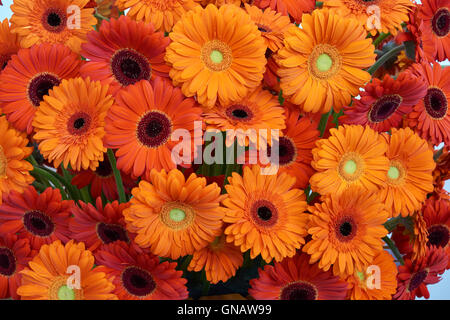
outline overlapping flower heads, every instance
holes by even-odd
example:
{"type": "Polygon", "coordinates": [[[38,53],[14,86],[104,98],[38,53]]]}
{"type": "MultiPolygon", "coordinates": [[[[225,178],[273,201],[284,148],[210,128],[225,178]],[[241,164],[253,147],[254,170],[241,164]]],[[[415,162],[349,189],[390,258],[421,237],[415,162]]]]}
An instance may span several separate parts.
{"type": "Polygon", "coordinates": [[[151,0],[13,0],[11,17],[0,23],[0,267],[0,298],[65,300],[100,299],[147,300],[200,298],[204,296],[236,294],[252,299],[313,300],[335,299],[378,300],[429,298],[428,286],[439,282],[444,271],[450,268],[450,195],[446,190],[450,164],[450,70],[443,61],[450,58],[450,0],[395,1],[323,0],[151,0]],[[69,280],[78,276],[77,287],[69,280]]]}

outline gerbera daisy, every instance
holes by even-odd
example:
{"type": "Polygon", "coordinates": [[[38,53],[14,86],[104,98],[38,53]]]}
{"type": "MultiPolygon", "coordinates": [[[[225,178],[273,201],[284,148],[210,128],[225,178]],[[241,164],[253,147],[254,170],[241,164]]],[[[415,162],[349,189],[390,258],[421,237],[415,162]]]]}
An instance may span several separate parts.
{"type": "Polygon", "coordinates": [[[69,228],[71,233],[71,237],[77,241],[84,242],[89,250],[94,252],[103,244],[108,244],[117,241],[122,241],[129,243],[133,235],[129,235],[126,229],[123,213],[123,210],[129,207],[129,203],[121,203],[114,201],[111,203],[107,203],[103,206],[102,199],[97,197],[95,207],[91,204],[87,204],[83,202],[79,202],[79,206],[73,206],[70,211],[73,217],[70,221],[69,228]]]}
{"type": "Polygon", "coordinates": [[[423,258],[426,254],[428,239],[428,232],[426,223],[424,219],[422,211],[416,211],[413,217],[414,235],[414,240],[412,244],[412,250],[411,257],[413,261],[423,258]]]}
{"type": "Polygon", "coordinates": [[[0,205],[2,202],[2,195],[6,194],[12,190],[15,190],[21,192],[35,180],[30,174],[34,167],[28,161],[24,160],[31,155],[33,148],[31,147],[27,147],[28,141],[25,134],[19,132],[10,125],[5,116],[1,116],[0,119],[0,205]]]}
{"type": "Polygon", "coordinates": [[[172,133],[179,129],[188,130],[193,139],[183,142],[188,144],[188,151],[192,150],[191,159],[194,152],[193,143],[197,146],[202,141],[197,141],[194,136],[195,122],[201,121],[201,110],[193,99],[184,97],[179,88],[174,88],[169,82],[158,77],[151,85],[149,81],[142,81],[121,91],[116,98],[116,103],[110,108],[106,120],[106,128],[105,145],[110,148],[117,149],[117,167],[124,172],[135,177],[143,176],[148,180],[150,172],[153,168],[160,171],[162,169],[170,170],[176,168],[178,159],[173,159],[172,154],[173,148],[180,142],[171,140],[172,133]]]}
{"type": "Polygon", "coordinates": [[[67,45],[72,51],[79,53],[81,44],[86,41],[86,35],[98,21],[93,15],[95,9],[83,7],[90,1],[88,0],[15,0],[11,7],[13,14],[11,18],[12,32],[16,33],[20,36],[21,46],[25,48],[31,47],[32,45],[46,42],[51,44],[56,43],[67,45]],[[72,5],[80,8],[80,16],[79,20],[73,18],[70,14],[72,5]],[[74,20],[79,21],[79,25],[74,24],[74,20]]]}
{"type": "Polygon", "coordinates": [[[0,22],[0,75],[2,70],[6,67],[11,57],[19,51],[21,47],[20,46],[19,39],[18,35],[11,32],[9,21],[6,19],[0,22]]]}
{"type": "Polygon", "coordinates": [[[173,42],[167,47],[166,60],[171,67],[170,75],[175,85],[180,85],[184,94],[189,97],[196,95],[199,103],[208,107],[215,106],[217,99],[221,105],[225,105],[243,98],[247,95],[249,90],[255,89],[261,82],[265,69],[266,60],[265,56],[266,46],[258,28],[245,11],[233,5],[224,5],[219,8],[210,4],[205,9],[197,7],[185,14],[174,27],[173,31],[169,36],[173,42]],[[237,29],[240,31],[232,33],[228,31],[237,29]]]}
{"type": "Polygon", "coordinates": [[[122,16],[118,19],[111,19],[111,21],[103,21],[99,31],[93,31],[88,34],[88,42],[82,46],[82,55],[90,60],[82,66],[80,71],[83,76],[89,76],[94,80],[99,80],[104,84],[110,85],[110,91],[114,96],[122,88],[140,81],[153,79],[156,76],[167,77],[170,69],[166,64],[164,60],[165,51],[170,41],[162,32],[155,32],[152,25],[141,22],[136,22],[125,16],[122,16]]]}
{"type": "Polygon", "coordinates": [[[0,206],[0,234],[18,234],[21,238],[25,237],[30,239],[30,244],[33,249],[38,250],[44,244],[48,244],[56,240],[60,240],[65,243],[70,240],[69,223],[70,214],[69,210],[74,205],[72,200],[62,200],[61,194],[59,189],[48,188],[43,192],[39,194],[31,185],[21,193],[13,190],[7,195],[3,195],[3,202],[0,206]]]}
{"type": "Polygon", "coordinates": [[[2,234],[0,237],[0,299],[5,299],[10,297],[16,300],[18,299],[17,290],[21,283],[21,276],[20,271],[26,267],[31,259],[33,253],[30,247],[29,238],[18,239],[17,235],[11,234],[2,234]]]}
{"type": "Polygon", "coordinates": [[[304,0],[300,1],[296,0],[254,0],[252,5],[255,5],[262,9],[270,8],[271,9],[277,11],[286,16],[290,16],[295,23],[300,23],[302,20],[302,16],[304,13],[308,13],[312,11],[315,7],[316,2],[313,0],[304,0]]]}
{"type": "Polygon", "coordinates": [[[402,126],[404,116],[408,114],[412,111],[412,107],[418,103],[426,94],[426,85],[422,78],[412,77],[410,73],[403,72],[398,75],[397,79],[393,79],[390,75],[385,75],[382,81],[374,77],[372,82],[366,85],[363,92],[360,93],[360,99],[353,98],[353,105],[349,107],[345,107],[344,116],[339,119],[340,123],[345,124],[353,124],[368,125],[377,132],[384,132],[388,131],[392,128],[398,128],[402,126]]]}
{"type": "Polygon", "coordinates": [[[322,202],[309,207],[312,217],[310,217],[310,227],[307,232],[312,235],[312,239],[303,247],[303,251],[311,255],[310,264],[319,261],[318,266],[326,271],[332,266],[335,275],[348,276],[367,267],[378,252],[382,250],[383,246],[382,238],[389,233],[383,225],[388,219],[389,215],[376,193],[370,193],[359,188],[350,188],[339,196],[333,195],[324,197],[322,202]]]}
{"type": "Polygon", "coordinates": [[[116,286],[113,292],[121,300],[184,300],[188,298],[188,292],[185,285],[187,280],[182,277],[183,272],[175,270],[177,263],[167,261],[160,264],[158,257],[150,254],[143,254],[137,251],[132,247],[121,241],[107,245],[103,245],[96,254],[96,260],[102,265],[97,269],[104,272],[110,277],[114,277],[113,284],[116,286]]]}
{"type": "Polygon", "coordinates": [[[273,52],[276,52],[283,46],[284,32],[288,30],[291,25],[290,19],[287,17],[268,8],[264,11],[255,6],[245,4],[246,11],[250,16],[253,22],[258,26],[258,30],[260,30],[261,34],[265,41],[267,48],[273,52]]]}
{"type": "Polygon", "coordinates": [[[397,267],[399,272],[397,278],[398,282],[397,293],[392,297],[396,300],[413,300],[417,297],[429,298],[429,293],[426,285],[438,283],[442,279],[438,276],[444,272],[448,263],[448,258],[445,252],[442,248],[437,248],[432,246],[428,248],[425,256],[419,260],[413,261],[409,259],[405,259],[405,265],[397,267]]]}
{"type": "Polygon", "coordinates": [[[391,216],[395,217],[401,214],[404,217],[411,215],[416,211],[420,209],[428,194],[433,191],[433,178],[432,173],[435,167],[435,163],[433,159],[433,152],[426,141],[422,139],[409,128],[403,129],[397,129],[393,128],[392,135],[384,134],[389,146],[386,155],[389,160],[389,169],[386,176],[387,185],[380,192],[382,202],[386,204],[386,209],[391,212],[391,216]]]}
{"type": "Polygon", "coordinates": [[[62,80],[79,76],[79,69],[81,62],[78,56],[67,47],[63,45],[51,45],[46,43],[34,46],[29,49],[22,49],[11,60],[0,76],[0,105],[8,120],[18,131],[27,131],[27,134],[31,134],[33,130],[32,123],[36,109],[53,87],[59,85],[62,80]]]}
{"type": "Polygon", "coordinates": [[[243,264],[243,255],[240,249],[234,245],[225,241],[226,237],[223,233],[223,235],[216,237],[216,239],[206,247],[193,253],[192,259],[188,267],[188,271],[194,271],[198,272],[204,270],[206,274],[206,279],[213,284],[216,284],[221,281],[224,283],[228,281],[231,277],[235,276],[236,272],[243,264]]]}
{"type": "Polygon", "coordinates": [[[306,197],[302,190],[293,188],[295,178],[285,173],[277,175],[262,175],[260,166],[256,166],[243,168],[243,177],[234,172],[229,179],[229,184],[225,186],[229,197],[223,201],[223,205],[227,208],[224,221],[231,224],[226,227],[227,242],[232,242],[244,252],[250,249],[250,255],[252,259],[261,254],[262,258],[268,263],[273,260],[280,261],[286,257],[292,257],[305,241],[303,237],[307,236],[306,225],[309,216],[304,213],[306,209],[306,197]]]}
{"type": "Polygon", "coordinates": [[[327,139],[322,139],[316,142],[316,148],[312,150],[313,156],[312,167],[319,172],[313,175],[310,180],[312,190],[322,194],[329,194],[333,193],[340,194],[349,187],[353,185],[359,186],[369,191],[377,191],[385,185],[386,176],[389,168],[389,161],[385,155],[387,148],[387,144],[384,138],[368,126],[355,126],[344,125],[330,129],[331,136],[327,139]]]}
{"type": "Polygon", "coordinates": [[[284,96],[291,102],[298,105],[306,112],[327,113],[333,107],[337,113],[343,106],[350,104],[352,94],[357,97],[360,87],[370,80],[370,74],[362,69],[370,67],[375,61],[375,54],[371,39],[366,38],[366,31],[360,26],[356,20],[341,17],[326,10],[314,10],[312,14],[303,14],[302,28],[293,25],[285,34],[285,47],[279,50],[275,58],[280,67],[278,71],[280,78],[280,84],[284,96]]]}
{"type": "Polygon", "coordinates": [[[450,58],[450,38],[449,34],[450,30],[450,0],[423,0],[418,11],[418,17],[424,21],[421,29],[422,35],[423,49],[429,61],[443,61],[450,58]]]}
{"type": "Polygon", "coordinates": [[[356,271],[346,279],[346,282],[350,284],[350,299],[355,300],[392,300],[392,296],[396,293],[397,283],[397,277],[398,271],[393,256],[382,249],[374,258],[370,265],[378,267],[380,269],[375,269],[375,272],[367,266],[363,269],[359,271],[356,271]],[[379,283],[377,280],[373,281],[370,277],[375,276],[380,275],[379,283]]]}
{"type": "Polygon", "coordinates": [[[48,245],[43,245],[38,254],[30,262],[28,267],[21,271],[22,277],[22,285],[18,288],[17,293],[21,296],[22,300],[117,300],[117,296],[112,293],[115,287],[105,274],[96,268],[94,270],[94,256],[89,250],[85,250],[85,243],[76,243],[72,240],[65,245],[58,240],[48,245]],[[67,285],[69,277],[68,270],[68,266],[78,266],[80,273],[80,289],[75,288],[71,288],[67,285]]]}
{"type": "MultiPolygon", "coordinates": [[[[273,95],[268,91],[259,87],[244,98],[225,105],[218,105],[211,109],[205,109],[204,119],[207,125],[206,130],[212,130],[217,129],[221,131],[227,131],[227,145],[231,145],[235,139],[232,135],[236,136],[239,145],[246,146],[251,142],[259,147],[260,143],[272,142],[271,130],[281,130],[286,128],[284,110],[279,104],[277,97],[273,95]],[[260,130],[265,130],[267,133],[267,141],[258,141],[260,130]]],[[[279,131],[279,135],[283,134],[279,131]]]]}
{"type": "Polygon", "coordinates": [[[258,300],[344,300],[347,294],[348,285],[330,272],[325,272],[318,267],[317,264],[309,264],[307,254],[296,254],[294,257],[285,259],[281,262],[277,262],[272,266],[267,264],[263,270],[259,269],[259,278],[250,281],[249,295],[258,300]]]}
{"type": "Polygon", "coordinates": [[[189,255],[205,247],[221,234],[224,214],[224,210],[219,203],[227,196],[221,195],[221,188],[216,184],[206,185],[206,178],[200,178],[193,174],[186,180],[181,171],[174,169],[169,172],[152,170],[148,181],[141,180],[139,187],[132,190],[131,206],[123,211],[128,231],[138,234],[134,240],[141,248],[149,248],[152,253],[156,255],[176,259],[182,256],[189,255]]]}
{"type": "Polygon", "coordinates": [[[89,79],[76,78],[67,80],[62,80],[61,84],[51,90],[37,110],[33,122],[35,133],[34,138],[39,144],[39,149],[43,156],[57,168],[62,163],[67,168],[69,164],[73,170],[89,169],[95,170],[104,158],[104,154],[107,150],[103,145],[102,140],[105,134],[104,124],[107,111],[113,103],[113,99],[108,93],[108,86],[103,86],[97,81],[93,81],[89,79]]]}
{"type": "Polygon", "coordinates": [[[331,10],[344,17],[350,17],[358,21],[360,25],[364,26],[374,36],[377,32],[390,33],[396,36],[397,30],[401,30],[401,23],[408,20],[408,14],[416,4],[409,0],[371,0],[367,1],[353,0],[323,0],[323,6],[331,10]]]}
{"type": "Polygon", "coordinates": [[[408,116],[408,125],[414,129],[421,137],[436,146],[443,142],[447,145],[450,145],[450,110],[449,106],[450,96],[450,68],[442,68],[439,63],[433,63],[432,67],[427,61],[420,64],[415,64],[411,70],[415,73],[424,78],[427,84],[427,91],[425,97],[414,106],[413,110],[408,116]]]}
{"type": "Polygon", "coordinates": [[[447,269],[450,269],[450,200],[445,198],[438,198],[434,196],[427,200],[422,210],[428,233],[428,241],[426,245],[440,247],[444,249],[449,259],[447,269]]]}

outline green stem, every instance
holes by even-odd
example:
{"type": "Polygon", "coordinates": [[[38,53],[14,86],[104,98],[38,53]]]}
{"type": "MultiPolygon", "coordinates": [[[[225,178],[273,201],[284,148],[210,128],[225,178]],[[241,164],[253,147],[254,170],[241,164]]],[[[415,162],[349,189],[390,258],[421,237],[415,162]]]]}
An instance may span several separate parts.
{"type": "Polygon", "coordinates": [[[82,197],[83,202],[88,203],[93,203],[94,205],[94,202],[91,195],[90,194],[88,185],[87,187],[80,189],[81,199],[82,197]]]}
{"type": "Polygon", "coordinates": [[[376,70],[377,70],[383,65],[390,59],[395,56],[400,52],[405,49],[404,45],[402,44],[400,45],[395,47],[386,53],[377,60],[367,71],[372,75],[374,74],[376,70]]]}
{"type": "Polygon", "coordinates": [[[111,149],[108,149],[108,152],[107,152],[109,160],[110,163],[112,168],[116,183],[119,197],[119,203],[123,203],[127,202],[126,195],[124,189],[122,178],[120,172],[117,168],[117,162],[114,153],[111,149]]]}
{"type": "Polygon", "coordinates": [[[333,109],[332,108],[329,112],[329,113],[322,115],[322,117],[320,121],[318,129],[320,132],[320,137],[323,137],[328,123],[329,119],[333,113],[333,109]]]}
{"type": "Polygon", "coordinates": [[[48,181],[52,182],[52,183],[56,189],[57,187],[61,192],[62,198],[65,200],[69,199],[67,197],[66,191],[64,187],[60,182],[59,180],[45,170],[39,167],[34,167],[34,168],[33,172],[38,174],[39,176],[43,177],[48,181]]]}
{"type": "Polygon", "coordinates": [[[401,264],[402,265],[404,265],[404,261],[402,256],[397,247],[391,239],[387,236],[386,236],[382,238],[383,240],[388,246],[394,255],[401,264]]]}
{"type": "Polygon", "coordinates": [[[77,187],[76,187],[71,183],[72,179],[72,176],[64,166],[65,165],[61,165],[61,169],[63,173],[65,183],[70,195],[73,200],[78,201],[81,199],[81,194],[77,187]]]}
{"type": "Polygon", "coordinates": [[[392,34],[388,33],[381,33],[377,38],[377,39],[373,41],[373,46],[374,44],[375,48],[377,48],[379,44],[392,34]]]}
{"type": "Polygon", "coordinates": [[[95,12],[94,15],[97,19],[102,20],[110,21],[110,19],[102,15],[97,12],[95,12]]]}

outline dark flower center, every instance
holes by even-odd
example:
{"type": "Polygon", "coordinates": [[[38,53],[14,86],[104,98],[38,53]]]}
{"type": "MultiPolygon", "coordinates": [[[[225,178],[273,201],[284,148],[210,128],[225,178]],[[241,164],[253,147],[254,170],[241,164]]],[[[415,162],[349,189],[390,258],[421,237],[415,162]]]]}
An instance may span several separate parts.
{"type": "Polygon", "coordinates": [[[423,270],[416,273],[411,277],[408,289],[411,292],[418,288],[428,276],[428,272],[427,270],[423,270]]]}
{"type": "Polygon", "coordinates": [[[386,120],[397,110],[400,105],[402,101],[401,96],[395,94],[393,95],[387,95],[383,96],[376,101],[373,105],[369,112],[368,116],[370,121],[375,123],[380,122],[386,120]]]}
{"type": "Polygon", "coordinates": [[[258,25],[258,29],[260,32],[267,33],[265,32],[270,32],[272,31],[270,27],[266,26],[267,25],[258,24],[257,27],[258,25]]]}
{"type": "Polygon", "coordinates": [[[434,15],[431,23],[433,32],[439,37],[446,37],[448,34],[450,30],[450,12],[448,8],[439,8],[434,15]]]}
{"type": "Polygon", "coordinates": [[[111,63],[112,72],[117,80],[122,86],[126,86],[134,84],[142,80],[150,80],[152,70],[149,62],[145,56],[134,50],[128,49],[123,49],[116,52],[112,58],[111,63]]]}
{"type": "Polygon", "coordinates": [[[58,86],[60,83],[60,79],[53,75],[46,73],[44,73],[33,78],[30,82],[28,88],[28,96],[34,106],[38,107],[43,100],[44,96],[48,95],[49,91],[55,86],[58,86]]]}
{"type": "Polygon", "coordinates": [[[270,220],[272,217],[272,211],[268,208],[264,206],[260,207],[259,207],[257,211],[258,217],[263,220],[266,221],[270,220]]]}
{"type": "Polygon", "coordinates": [[[132,295],[143,297],[148,295],[152,293],[156,288],[156,283],[150,273],[145,270],[141,269],[137,267],[127,267],[122,274],[122,283],[125,289],[132,295]]]}
{"type": "Polygon", "coordinates": [[[49,8],[44,14],[42,17],[42,21],[41,22],[43,27],[48,31],[54,33],[59,33],[63,31],[64,30],[67,23],[67,16],[65,12],[63,10],[55,8],[49,8]]]}
{"type": "Polygon", "coordinates": [[[426,95],[424,99],[424,103],[426,111],[432,118],[437,119],[441,119],[445,117],[447,113],[448,107],[448,102],[446,97],[443,91],[440,88],[432,87],[428,89],[428,90],[426,95]]]}
{"type": "Polygon", "coordinates": [[[296,149],[293,143],[289,138],[285,137],[280,137],[279,140],[279,164],[281,165],[285,165],[289,164],[295,160],[296,156],[296,149]]]}
{"type": "Polygon", "coordinates": [[[446,226],[442,225],[432,225],[428,230],[429,235],[428,236],[428,245],[433,245],[439,247],[445,247],[449,242],[449,230],[446,226]]]}
{"type": "Polygon", "coordinates": [[[351,217],[344,217],[336,226],[336,233],[337,237],[340,241],[345,242],[352,240],[355,237],[357,228],[356,225],[351,217]]]}
{"type": "Polygon", "coordinates": [[[104,161],[99,162],[99,165],[95,171],[96,174],[102,178],[106,178],[110,177],[113,173],[111,165],[108,159],[108,158],[105,157],[104,161]]]}
{"type": "Polygon", "coordinates": [[[318,295],[317,289],[313,285],[309,283],[303,282],[296,282],[289,285],[283,288],[280,297],[281,300],[316,300],[318,295]]]}
{"type": "Polygon", "coordinates": [[[14,274],[16,270],[16,261],[15,257],[13,253],[9,248],[3,247],[1,248],[0,249],[0,275],[8,277],[14,274]]]}
{"type": "Polygon", "coordinates": [[[8,63],[11,58],[11,55],[9,54],[0,54],[0,71],[4,70],[6,67],[8,63]]]}
{"type": "Polygon", "coordinates": [[[91,123],[91,116],[84,112],[77,112],[70,117],[68,122],[67,124],[67,128],[70,134],[75,135],[81,135],[85,133],[89,130],[91,123]]]}
{"type": "Polygon", "coordinates": [[[100,239],[101,239],[103,243],[108,244],[116,241],[120,241],[129,242],[129,237],[128,239],[127,233],[124,228],[120,225],[111,224],[107,224],[102,222],[97,225],[97,233],[100,239]]]}
{"type": "Polygon", "coordinates": [[[253,112],[246,106],[237,104],[232,106],[228,107],[226,111],[227,116],[231,119],[239,121],[248,121],[252,119],[253,117],[253,112]]]}
{"type": "Polygon", "coordinates": [[[156,148],[165,143],[168,139],[171,133],[172,129],[172,125],[170,120],[164,113],[153,111],[149,112],[142,117],[137,127],[137,136],[139,141],[144,145],[151,148],[156,148]]]}
{"type": "Polygon", "coordinates": [[[272,202],[265,200],[258,200],[252,205],[251,210],[251,215],[255,224],[261,227],[270,227],[276,224],[278,220],[278,210],[272,202]]]}
{"type": "Polygon", "coordinates": [[[55,229],[55,225],[49,216],[39,211],[35,210],[31,211],[25,213],[23,217],[23,222],[25,227],[27,231],[36,236],[43,237],[48,237],[53,233],[55,229]]]}

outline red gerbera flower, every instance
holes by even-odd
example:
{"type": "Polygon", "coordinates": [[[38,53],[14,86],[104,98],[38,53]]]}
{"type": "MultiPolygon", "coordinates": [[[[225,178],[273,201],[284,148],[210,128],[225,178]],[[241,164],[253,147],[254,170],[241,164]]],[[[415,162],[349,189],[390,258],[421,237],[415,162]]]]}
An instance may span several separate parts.
{"type": "Polygon", "coordinates": [[[296,0],[254,0],[252,5],[255,5],[262,9],[269,7],[273,10],[275,10],[285,15],[290,16],[293,21],[297,23],[301,23],[303,13],[311,12],[314,9],[316,1],[312,0],[304,0],[300,1],[296,0]]]}
{"type": "Polygon", "coordinates": [[[103,244],[108,244],[117,241],[123,241],[129,244],[135,235],[127,232],[122,211],[130,206],[128,202],[119,204],[118,200],[103,206],[101,198],[97,198],[95,207],[91,204],[87,204],[83,202],[79,202],[80,206],[73,206],[71,212],[74,218],[70,220],[69,228],[71,232],[71,237],[80,242],[84,242],[88,250],[94,252],[103,244]]]}
{"type": "Polygon", "coordinates": [[[93,31],[88,34],[88,42],[82,46],[81,55],[90,60],[83,65],[80,71],[83,76],[90,76],[92,80],[99,80],[104,84],[109,84],[111,93],[115,95],[120,88],[136,83],[141,80],[152,80],[155,76],[168,77],[170,68],[165,62],[164,58],[166,48],[170,42],[169,37],[164,37],[164,33],[160,32],[155,32],[152,24],[148,24],[141,22],[137,22],[126,16],[122,16],[118,19],[111,19],[111,21],[103,21],[99,31],[93,31]]]}
{"type": "Polygon", "coordinates": [[[401,128],[403,117],[411,111],[413,106],[426,95],[426,86],[424,82],[421,78],[413,76],[409,73],[403,71],[395,80],[388,75],[384,75],[383,81],[373,77],[372,82],[366,85],[364,89],[366,91],[360,93],[361,99],[353,99],[353,105],[344,109],[344,115],[339,119],[341,124],[354,124],[367,125],[379,132],[384,132],[388,131],[392,128],[401,128]]]}
{"type": "Polygon", "coordinates": [[[39,250],[43,244],[49,244],[58,239],[65,243],[70,240],[70,233],[68,228],[70,215],[69,210],[74,205],[72,200],[62,200],[61,194],[59,189],[48,188],[40,194],[30,185],[22,194],[13,190],[8,194],[3,196],[3,203],[0,207],[0,234],[18,234],[20,238],[29,238],[32,249],[39,250]]]}
{"type": "Polygon", "coordinates": [[[298,254],[291,258],[286,258],[281,262],[275,262],[274,266],[266,265],[263,270],[259,270],[259,278],[250,281],[250,285],[249,294],[256,299],[265,300],[345,300],[349,286],[329,271],[325,272],[318,267],[317,264],[309,264],[309,256],[305,254],[298,254]]]}
{"type": "Polygon", "coordinates": [[[0,237],[0,299],[3,299],[11,297],[16,300],[20,298],[17,294],[17,289],[21,284],[21,276],[20,271],[24,269],[32,258],[32,252],[28,238],[18,239],[17,235],[11,234],[2,234],[0,237]]]}
{"type": "Polygon", "coordinates": [[[396,300],[413,300],[417,297],[422,297],[429,298],[429,293],[426,285],[438,283],[442,279],[438,276],[445,271],[449,259],[443,249],[432,246],[427,249],[426,255],[422,258],[413,262],[409,258],[405,259],[405,263],[403,266],[399,266],[399,272],[397,277],[398,283],[397,292],[392,299],[396,300]]]}
{"type": "Polygon", "coordinates": [[[431,64],[424,62],[420,64],[416,64],[412,67],[411,71],[424,79],[427,87],[426,95],[413,107],[413,111],[408,116],[408,125],[413,128],[421,137],[436,146],[443,142],[448,146],[450,143],[450,110],[449,106],[450,94],[450,68],[442,68],[439,63],[435,63],[431,64]]]}
{"type": "Polygon", "coordinates": [[[110,277],[114,277],[113,283],[116,287],[113,293],[117,295],[120,300],[183,300],[188,298],[188,292],[186,286],[187,280],[182,277],[183,272],[174,270],[178,264],[171,262],[167,262],[160,263],[158,257],[150,254],[143,254],[137,251],[132,246],[128,246],[122,241],[103,246],[96,252],[96,260],[101,266],[97,269],[104,272],[110,277]]]}

